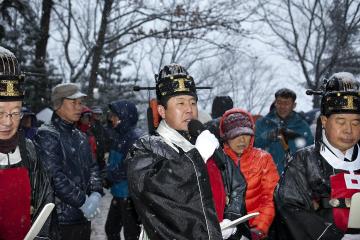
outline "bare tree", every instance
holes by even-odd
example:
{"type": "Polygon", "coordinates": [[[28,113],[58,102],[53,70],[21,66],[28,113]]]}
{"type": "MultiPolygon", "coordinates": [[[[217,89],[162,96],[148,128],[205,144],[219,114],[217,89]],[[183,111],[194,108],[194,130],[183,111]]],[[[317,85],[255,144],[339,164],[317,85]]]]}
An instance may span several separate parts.
{"type": "Polygon", "coordinates": [[[49,35],[50,22],[53,3],[53,1],[51,0],[43,0],[42,3],[42,7],[40,23],[40,35],[36,43],[35,55],[35,59],[36,59],[38,65],[44,65],[47,53],[47,46],[49,35]]]}
{"type": "Polygon", "coordinates": [[[85,74],[92,57],[96,40],[96,24],[98,21],[98,1],[91,4],[87,1],[77,1],[75,8],[73,5],[73,1],[70,0],[62,2],[57,2],[54,7],[55,16],[53,19],[53,25],[57,26],[52,33],[52,38],[55,42],[54,45],[62,46],[63,49],[60,54],[58,62],[60,63],[62,74],[65,81],[67,80],[71,82],[80,82],[79,78],[85,74]]]}
{"type": "MultiPolygon", "coordinates": [[[[310,1],[294,0],[281,0],[277,2],[260,0],[262,7],[261,15],[271,30],[281,41],[280,49],[286,49],[287,58],[298,63],[301,67],[304,79],[306,83],[306,87],[313,89],[318,89],[321,83],[323,78],[336,69],[338,70],[341,63],[346,57],[342,54],[351,46],[351,42],[357,34],[360,24],[360,2],[355,0],[343,1],[337,1],[315,0],[310,1]]],[[[319,98],[313,98],[313,107],[319,107],[319,98]]],[[[271,45],[275,46],[273,41],[271,45]]]]}
{"type": "Polygon", "coordinates": [[[53,80],[51,60],[46,57],[48,56],[47,49],[49,35],[50,23],[53,1],[51,0],[25,1],[14,1],[0,1],[1,23],[5,32],[4,37],[1,42],[2,45],[11,49],[15,54],[20,62],[22,69],[26,75],[26,92],[25,105],[30,104],[33,111],[39,110],[48,104],[49,96],[49,89],[53,80]]]}
{"type": "Polygon", "coordinates": [[[100,63],[104,45],[106,32],[108,23],[108,19],[110,14],[113,2],[113,0],[108,0],[104,2],[104,7],[102,11],[102,16],[99,30],[92,58],[91,70],[89,80],[88,91],[87,93],[90,100],[92,99],[93,95],[93,91],[96,85],[97,78],[98,74],[99,65],[100,63]]]}
{"type": "Polygon", "coordinates": [[[99,1],[85,4],[85,8],[78,13],[80,3],[70,1],[58,3],[56,7],[56,22],[60,23],[58,30],[60,37],[58,41],[63,42],[66,65],[63,69],[69,69],[71,81],[78,81],[82,79],[90,80],[88,87],[89,96],[99,82],[107,81],[98,71],[108,65],[106,61],[112,58],[111,62],[118,61],[124,53],[145,39],[152,39],[156,38],[168,40],[173,39],[178,40],[186,44],[186,39],[192,39],[196,41],[201,41],[224,47],[221,43],[212,43],[211,33],[225,34],[242,32],[241,23],[253,13],[251,4],[246,3],[236,4],[232,1],[211,1],[198,3],[190,0],[157,2],[113,0],[113,4],[108,8],[109,1],[101,2],[99,1]],[[86,76],[91,62],[89,78],[86,76]],[[86,24],[82,22],[90,22],[93,24],[86,24]],[[100,23],[100,28],[95,27],[100,23]],[[81,18],[82,14],[86,17],[81,18]]]}

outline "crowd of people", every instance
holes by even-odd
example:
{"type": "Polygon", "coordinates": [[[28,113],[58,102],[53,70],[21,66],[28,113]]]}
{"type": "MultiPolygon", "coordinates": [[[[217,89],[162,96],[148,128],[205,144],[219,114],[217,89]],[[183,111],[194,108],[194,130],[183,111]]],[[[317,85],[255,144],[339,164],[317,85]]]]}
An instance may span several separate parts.
{"type": "Polygon", "coordinates": [[[348,225],[348,219],[360,206],[351,205],[351,198],[360,191],[360,84],[351,73],[341,72],[333,74],[325,83],[321,91],[312,92],[321,96],[320,114],[314,134],[300,113],[295,111],[297,97],[295,92],[287,88],[277,89],[268,114],[264,116],[254,116],[249,112],[235,106],[230,96],[216,96],[213,101],[211,115],[206,116],[197,109],[198,98],[195,80],[184,67],[178,64],[165,65],[156,76],[156,103],[150,113],[157,114],[149,119],[156,119],[149,133],[137,126],[139,114],[135,103],[126,99],[120,99],[105,106],[85,106],[86,96],[76,84],[70,83],[57,84],[52,90],[51,97],[52,118],[50,122],[37,125],[35,114],[27,107],[23,106],[25,78],[15,56],[8,49],[0,48],[0,240],[19,240],[24,238],[46,203],[54,203],[55,207],[34,239],[67,240],[90,240],[91,222],[100,212],[99,206],[106,187],[112,196],[104,228],[108,240],[120,240],[122,230],[126,240],[208,239],[299,240],[351,240],[360,239],[360,223],[348,225]],[[252,213],[258,213],[251,218],[236,224],[231,222],[252,213]]]}

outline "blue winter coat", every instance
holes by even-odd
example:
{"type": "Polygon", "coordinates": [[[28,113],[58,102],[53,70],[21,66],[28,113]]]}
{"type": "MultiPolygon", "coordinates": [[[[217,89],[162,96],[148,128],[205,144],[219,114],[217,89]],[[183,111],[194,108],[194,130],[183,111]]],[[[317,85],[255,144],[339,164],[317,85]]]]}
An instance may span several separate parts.
{"type": "Polygon", "coordinates": [[[115,197],[124,198],[129,196],[128,189],[128,183],[126,169],[125,159],[127,155],[129,150],[132,146],[135,141],[141,136],[141,131],[136,126],[138,119],[138,113],[135,104],[129,101],[125,100],[121,100],[110,103],[109,107],[113,113],[117,115],[121,121],[118,125],[114,128],[116,135],[110,148],[107,171],[107,177],[113,184],[111,188],[111,192],[115,197]]]}
{"type": "Polygon", "coordinates": [[[87,195],[93,192],[97,192],[102,193],[102,183],[97,164],[93,158],[88,140],[85,134],[81,132],[72,124],[64,121],[55,113],[54,113],[50,124],[44,124],[39,128],[34,140],[38,156],[45,169],[49,174],[54,188],[56,199],[55,201],[58,218],[60,224],[70,224],[83,223],[87,221],[82,212],[79,208],[84,204],[87,195]]]}
{"type": "Polygon", "coordinates": [[[276,131],[279,127],[283,127],[292,130],[297,133],[301,135],[302,137],[297,138],[289,140],[288,142],[290,154],[292,154],[301,148],[313,144],[314,140],[309,126],[303,118],[297,113],[293,111],[288,118],[284,120],[280,119],[276,113],[275,108],[262,118],[261,118],[256,121],[255,134],[255,141],[254,146],[263,149],[271,154],[277,166],[278,171],[280,174],[283,172],[285,160],[285,152],[280,142],[280,140],[269,136],[272,131],[276,131]],[[298,144],[302,142],[305,144],[298,144]]]}

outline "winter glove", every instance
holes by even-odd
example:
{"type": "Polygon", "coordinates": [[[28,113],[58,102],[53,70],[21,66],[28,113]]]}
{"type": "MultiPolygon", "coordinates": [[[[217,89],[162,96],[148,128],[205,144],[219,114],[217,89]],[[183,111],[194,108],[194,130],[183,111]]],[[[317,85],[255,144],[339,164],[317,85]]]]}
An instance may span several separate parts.
{"type": "Polygon", "coordinates": [[[219,142],[217,138],[208,130],[205,130],[198,136],[196,140],[195,147],[199,152],[202,158],[205,162],[206,163],[208,159],[212,156],[214,152],[219,146],[219,142]]]}
{"type": "Polygon", "coordinates": [[[80,208],[82,211],[85,217],[89,220],[93,219],[96,215],[100,213],[100,211],[99,206],[101,197],[100,193],[96,192],[94,192],[88,197],[87,197],[85,202],[80,208]]]}
{"type": "Polygon", "coordinates": [[[345,234],[341,240],[359,240],[360,238],[360,234],[345,234]]]}
{"type": "Polygon", "coordinates": [[[255,228],[251,228],[250,230],[251,232],[251,236],[252,240],[260,240],[265,238],[267,236],[260,230],[255,228]]]}
{"type": "MultiPolygon", "coordinates": [[[[234,227],[229,227],[222,230],[221,230],[223,239],[227,239],[236,232],[237,229],[236,226],[232,226],[234,227]]],[[[222,219],[224,220],[220,223],[220,227],[222,228],[222,226],[232,221],[228,219],[222,219]]]]}

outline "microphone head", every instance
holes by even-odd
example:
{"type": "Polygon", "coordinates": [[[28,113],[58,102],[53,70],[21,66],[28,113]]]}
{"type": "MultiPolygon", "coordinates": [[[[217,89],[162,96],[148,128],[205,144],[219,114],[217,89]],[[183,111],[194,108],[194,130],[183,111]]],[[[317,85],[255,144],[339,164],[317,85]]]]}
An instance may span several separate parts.
{"type": "Polygon", "coordinates": [[[193,119],[188,123],[188,130],[191,137],[196,138],[199,136],[202,131],[206,130],[206,129],[202,123],[199,120],[193,119]]]}

